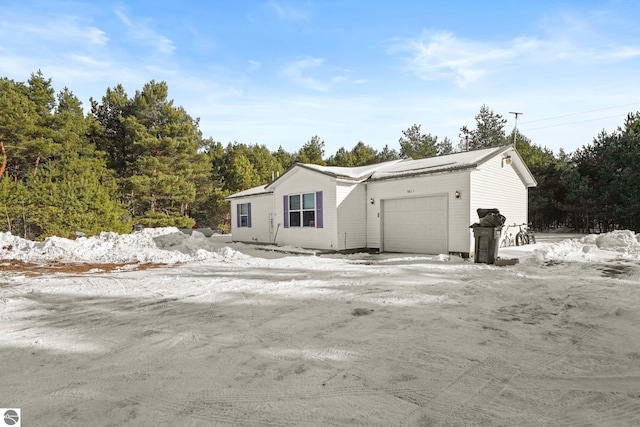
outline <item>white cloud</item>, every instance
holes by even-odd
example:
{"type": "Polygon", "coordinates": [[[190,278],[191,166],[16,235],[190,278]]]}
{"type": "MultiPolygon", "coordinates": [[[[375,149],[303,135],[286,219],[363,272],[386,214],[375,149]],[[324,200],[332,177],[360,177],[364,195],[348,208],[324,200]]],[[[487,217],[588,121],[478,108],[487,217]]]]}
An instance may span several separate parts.
{"type": "Polygon", "coordinates": [[[318,91],[328,91],[329,89],[328,85],[322,83],[316,79],[305,74],[310,70],[317,68],[324,63],[324,59],[314,58],[308,58],[296,61],[286,66],[283,70],[284,75],[288,77],[293,82],[306,88],[318,91]]]}
{"type": "Polygon", "coordinates": [[[640,57],[640,45],[626,45],[612,40],[588,22],[584,22],[574,17],[564,17],[553,25],[546,21],[541,35],[533,37],[519,37],[499,42],[490,42],[479,39],[472,41],[463,39],[450,32],[432,32],[426,31],[418,37],[397,41],[387,53],[403,56],[408,69],[422,80],[450,80],[463,87],[488,75],[496,73],[513,63],[517,62],[531,66],[563,61],[574,64],[598,64],[603,61],[612,62],[622,61],[640,57]]]}
{"type": "Polygon", "coordinates": [[[248,70],[246,70],[250,73],[258,69],[262,66],[262,63],[258,61],[252,60],[248,60],[248,65],[249,63],[248,70]]]}
{"type": "Polygon", "coordinates": [[[27,43],[33,40],[45,39],[50,41],[55,40],[62,42],[70,42],[77,45],[107,45],[109,38],[106,33],[97,27],[82,24],[78,22],[78,18],[71,16],[58,16],[53,19],[44,17],[35,16],[32,21],[27,22],[16,20],[0,20],[0,25],[4,30],[3,32],[11,35],[16,44],[27,43]]]}
{"type": "Polygon", "coordinates": [[[278,18],[283,20],[290,21],[303,21],[308,20],[309,12],[299,7],[295,7],[290,4],[286,4],[280,1],[272,1],[265,2],[265,6],[275,13],[278,18]]]}
{"type": "Polygon", "coordinates": [[[537,41],[528,39],[519,39],[501,46],[478,42],[472,42],[459,39],[449,32],[439,32],[426,34],[416,39],[405,41],[393,48],[390,52],[408,52],[408,57],[407,61],[409,69],[422,79],[431,80],[452,79],[461,87],[480,78],[487,73],[492,66],[515,58],[530,50],[535,49],[541,44],[537,41]]]}
{"type": "Polygon", "coordinates": [[[122,9],[117,9],[116,8],[115,13],[118,17],[122,23],[124,23],[127,27],[131,27],[132,25],[132,23],[128,16],[126,15],[122,9]]]}
{"type": "Polygon", "coordinates": [[[117,9],[115,12],[120,20],[128,29],[130,35],[133,39],[155,48],[159,52],[165,54],[171,54],[176,48],[174,42],[170,39],[158,33],[151,28],[148,23],[143,21],[133,22],[122,9],[117,9]]]}
{"type": "Polygon", "coordinates": [[[87,55],[75,54],[70,54],[66,56],[72,61],[80,65],[85,65],[93,67],[102,67],[106,68],[111,64],[107,61],[102,61],[95,58],[87,55]]]}
{"type": "Polygon", "coordinates": [[[305,58],[292,62],[282,69],[282,73],[294,83],[301,86],[315,91],[324,92],[330,91],[333,85],[348,78],[343,75],[337,75],[320,79],[312,74],[321,74],[325,71],[323,65],[326,60],[319,58],[305,58]]]}
{"type": "Polygon", "coordinates": [[[87,37],[93,45],[94,44],[99,45],[103,45],[107,43],[109,39],[105,32],[97,28],[89,27],[87,33],[87,37]]]}
{"type": "MultiPolygon", "coordinates": [[[[0,71],[17,79],[24,78],[36,70],[41,70],[47,74],[47,70],[67,67],[67,72],[62,74],[63,78],[88,68],[94,72],[108,65],[109,60],[104,54],[108,48],[110,40],[106,32],[95,26],[86,24],[83,19],[74,15],[61,15],[51,16],[47,14],[31,14],[27,17],[16,14],[8,14],[0,17],[0,27],[3,33],[12,35],[3,46],[0,61],[0,71]]],[[[66,85],[72,86],[73,81],[65,81],[66,85]]]]}
{"type": "Polygon", "coordinates": [[[640,57],[640,46],[624,46],[611,50],[611,58],[624,60],[633,58],[640,57]]]}

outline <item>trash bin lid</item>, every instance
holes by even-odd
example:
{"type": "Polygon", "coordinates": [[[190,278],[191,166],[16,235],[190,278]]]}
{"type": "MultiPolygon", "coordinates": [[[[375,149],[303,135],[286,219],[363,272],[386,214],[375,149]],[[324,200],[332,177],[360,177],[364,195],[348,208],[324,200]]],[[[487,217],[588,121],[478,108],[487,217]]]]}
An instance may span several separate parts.
{"type": "Polygon", "coordinates": [[[477,211],[478,217],[481,218],[482,218],[491,213],[496,214],[500,214],[499,209],[495,208],[478,208],[477,211]]]}

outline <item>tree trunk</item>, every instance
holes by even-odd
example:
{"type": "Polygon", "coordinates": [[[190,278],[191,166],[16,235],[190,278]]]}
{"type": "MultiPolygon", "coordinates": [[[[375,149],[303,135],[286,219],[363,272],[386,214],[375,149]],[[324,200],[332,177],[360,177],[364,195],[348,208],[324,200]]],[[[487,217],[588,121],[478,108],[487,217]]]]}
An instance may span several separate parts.
{"type": "Polygon", "coordinates": [[[129,201],[129,209],[132,216],[133,217],[135,217],[136,216],[135,207],[134,197],[135,195],[134,191],[132,189],[129,201]]]}
{"type": "MultiPolygon", "coordinates": [[[[4,207],[7,223],[7,231],[10,233],[12,233],[12,224],[11,217],[9,213],[9,210],[5,199],[4,203],[4,207]]],[[[1,141],[0,143],[1,145],[1,141]]],[[[1,179],[1,175],[0,177],[1,179]]]]}
{"type": "Polygon", "coordinates": [[[22,212],[23,230],[23,238],[26,239],[27,239],[27,222],[25,212],[26,210],[24,204],[22,206],[22,212]]]}
{"type": "Polygon", "coordinates": [[[0,150],[2,157],[2,162],[0,166],[0,177],[1,179],[5,171],[7,163],[7,156],[5,147],[4,143],[1,139],[0,142],[0,150]]]}
{"type": "Polygon", "coordinates": [[[36,177],[40,161],[41,157],[39,156],[38,156],[35,161],[33,176],[36,177]]]}

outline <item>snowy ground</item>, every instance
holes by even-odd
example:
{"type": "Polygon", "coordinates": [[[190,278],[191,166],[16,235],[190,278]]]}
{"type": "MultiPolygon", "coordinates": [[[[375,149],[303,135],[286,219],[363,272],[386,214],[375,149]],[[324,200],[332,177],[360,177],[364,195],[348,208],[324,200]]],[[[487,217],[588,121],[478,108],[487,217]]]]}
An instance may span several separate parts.
{"type": "Polygon", "coordinates": [[[262,247],[224,243],[221,237],[184,236],[172,228],[122,235],[110,234],[76,240],[52,239],[36,244],[0,232],[0,407],[22,409],[22,426],[333,426],[525,425],[600,426],[640,425],[640,245],[634,233],[624,232],[566,240],[558,236],[539,236],[540,244],[500,250],[500,257],[521,259],[518,265],[505,267],[477,264],[454,257],[391,254],[319,255],[293,248],[275,251],[262,247]]]}

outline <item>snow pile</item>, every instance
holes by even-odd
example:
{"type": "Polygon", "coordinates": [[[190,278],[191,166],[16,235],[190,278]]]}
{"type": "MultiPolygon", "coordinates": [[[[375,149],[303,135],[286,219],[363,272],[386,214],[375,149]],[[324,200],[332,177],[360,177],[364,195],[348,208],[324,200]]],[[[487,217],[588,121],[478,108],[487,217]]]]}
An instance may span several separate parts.
{"type": "MultiPolygon", "coordinates": [[[[81,237],[75,240],[53,237],[48,238],[42,242],[29,241],[6,233],[0,233],[0,259],[5,259],[38,262],[46,261],[94,263],[155,263],[170,264],[194,261],[212,260],[230,262],[242,261],[256,266],[271,256],[265,250],[257,251],[258,246],[238,244],[229,245],[208,237],[195,230],[189,236],[174,227],[161,228],[151,228],[129,234],[106,232],[94,237],[81,237]]],[[[579,239],[567,239],[557,243],[529,245],[512,248],[500,248],[501,255],[515,255],[523,262],[542,265],[551,262],[585,262],[612,259],[640,259],[640,241],[633,231],[625,230],[597,235],[589,235],[579,239]]],[[[464,263],[462,259],[448,255],[432,256],[427,259],[423,256],[417,258],[398,254],[376,255],[376,261],[380,263],[424,262],[453,264],[464,263]]],[[[270,248],[277,252],[304,255],[316,255],[315,251],[290,247],[270,248]]],[[[294,257],[287,262],[305,262],[294,257]]],[[[348,259],[349,255],[338,255],[348,259]]],[[[316,264],[321,260],[316,258],[316,264]]]]}
{"type": "MultiPolygon", "coordinates": [[[[595,236],[595,243],[597,247],[601,249],[632,254],[640,254],[640,243],[638,240],[638,236],[633,231],[627,230],[621,230],[595,236]]],[[[590,235],[584,238],[591,240],[595,235],[590,235]]]]}
{"type": "Polygon", "coordinates": [[[189,237],[174,227],[164,228],[152,228],[129,234],[119,234],[111,232],[104,232],[97,236],[83,237],[73,240],[57,237],[50,237],[41,242],[30,241],[7,233],[0,233],[0,259],[11,259],[25,261],[41,261],[45,260],[71,262],[113,263],[163,263],[170,264],[195,260],[216,259],[235,259],[244,256],[229,248],[225,248],[215,241],[209,240],[200,232],[194,231],[189,237]]]}
{"type": "Polygon", "coordinates": [[[595,234],[588,235],[579,239],[567,239],[560,242],[548,245],[534,251],[532,255],[535,262],[542,263],[557,261],[572,261],[581,262],[592,261],[615,258],[626,259],[636,259],[640,258],[640,246],[639,237],[633,231],[627,230],[620,230],[597,235],[595,234]]]}

